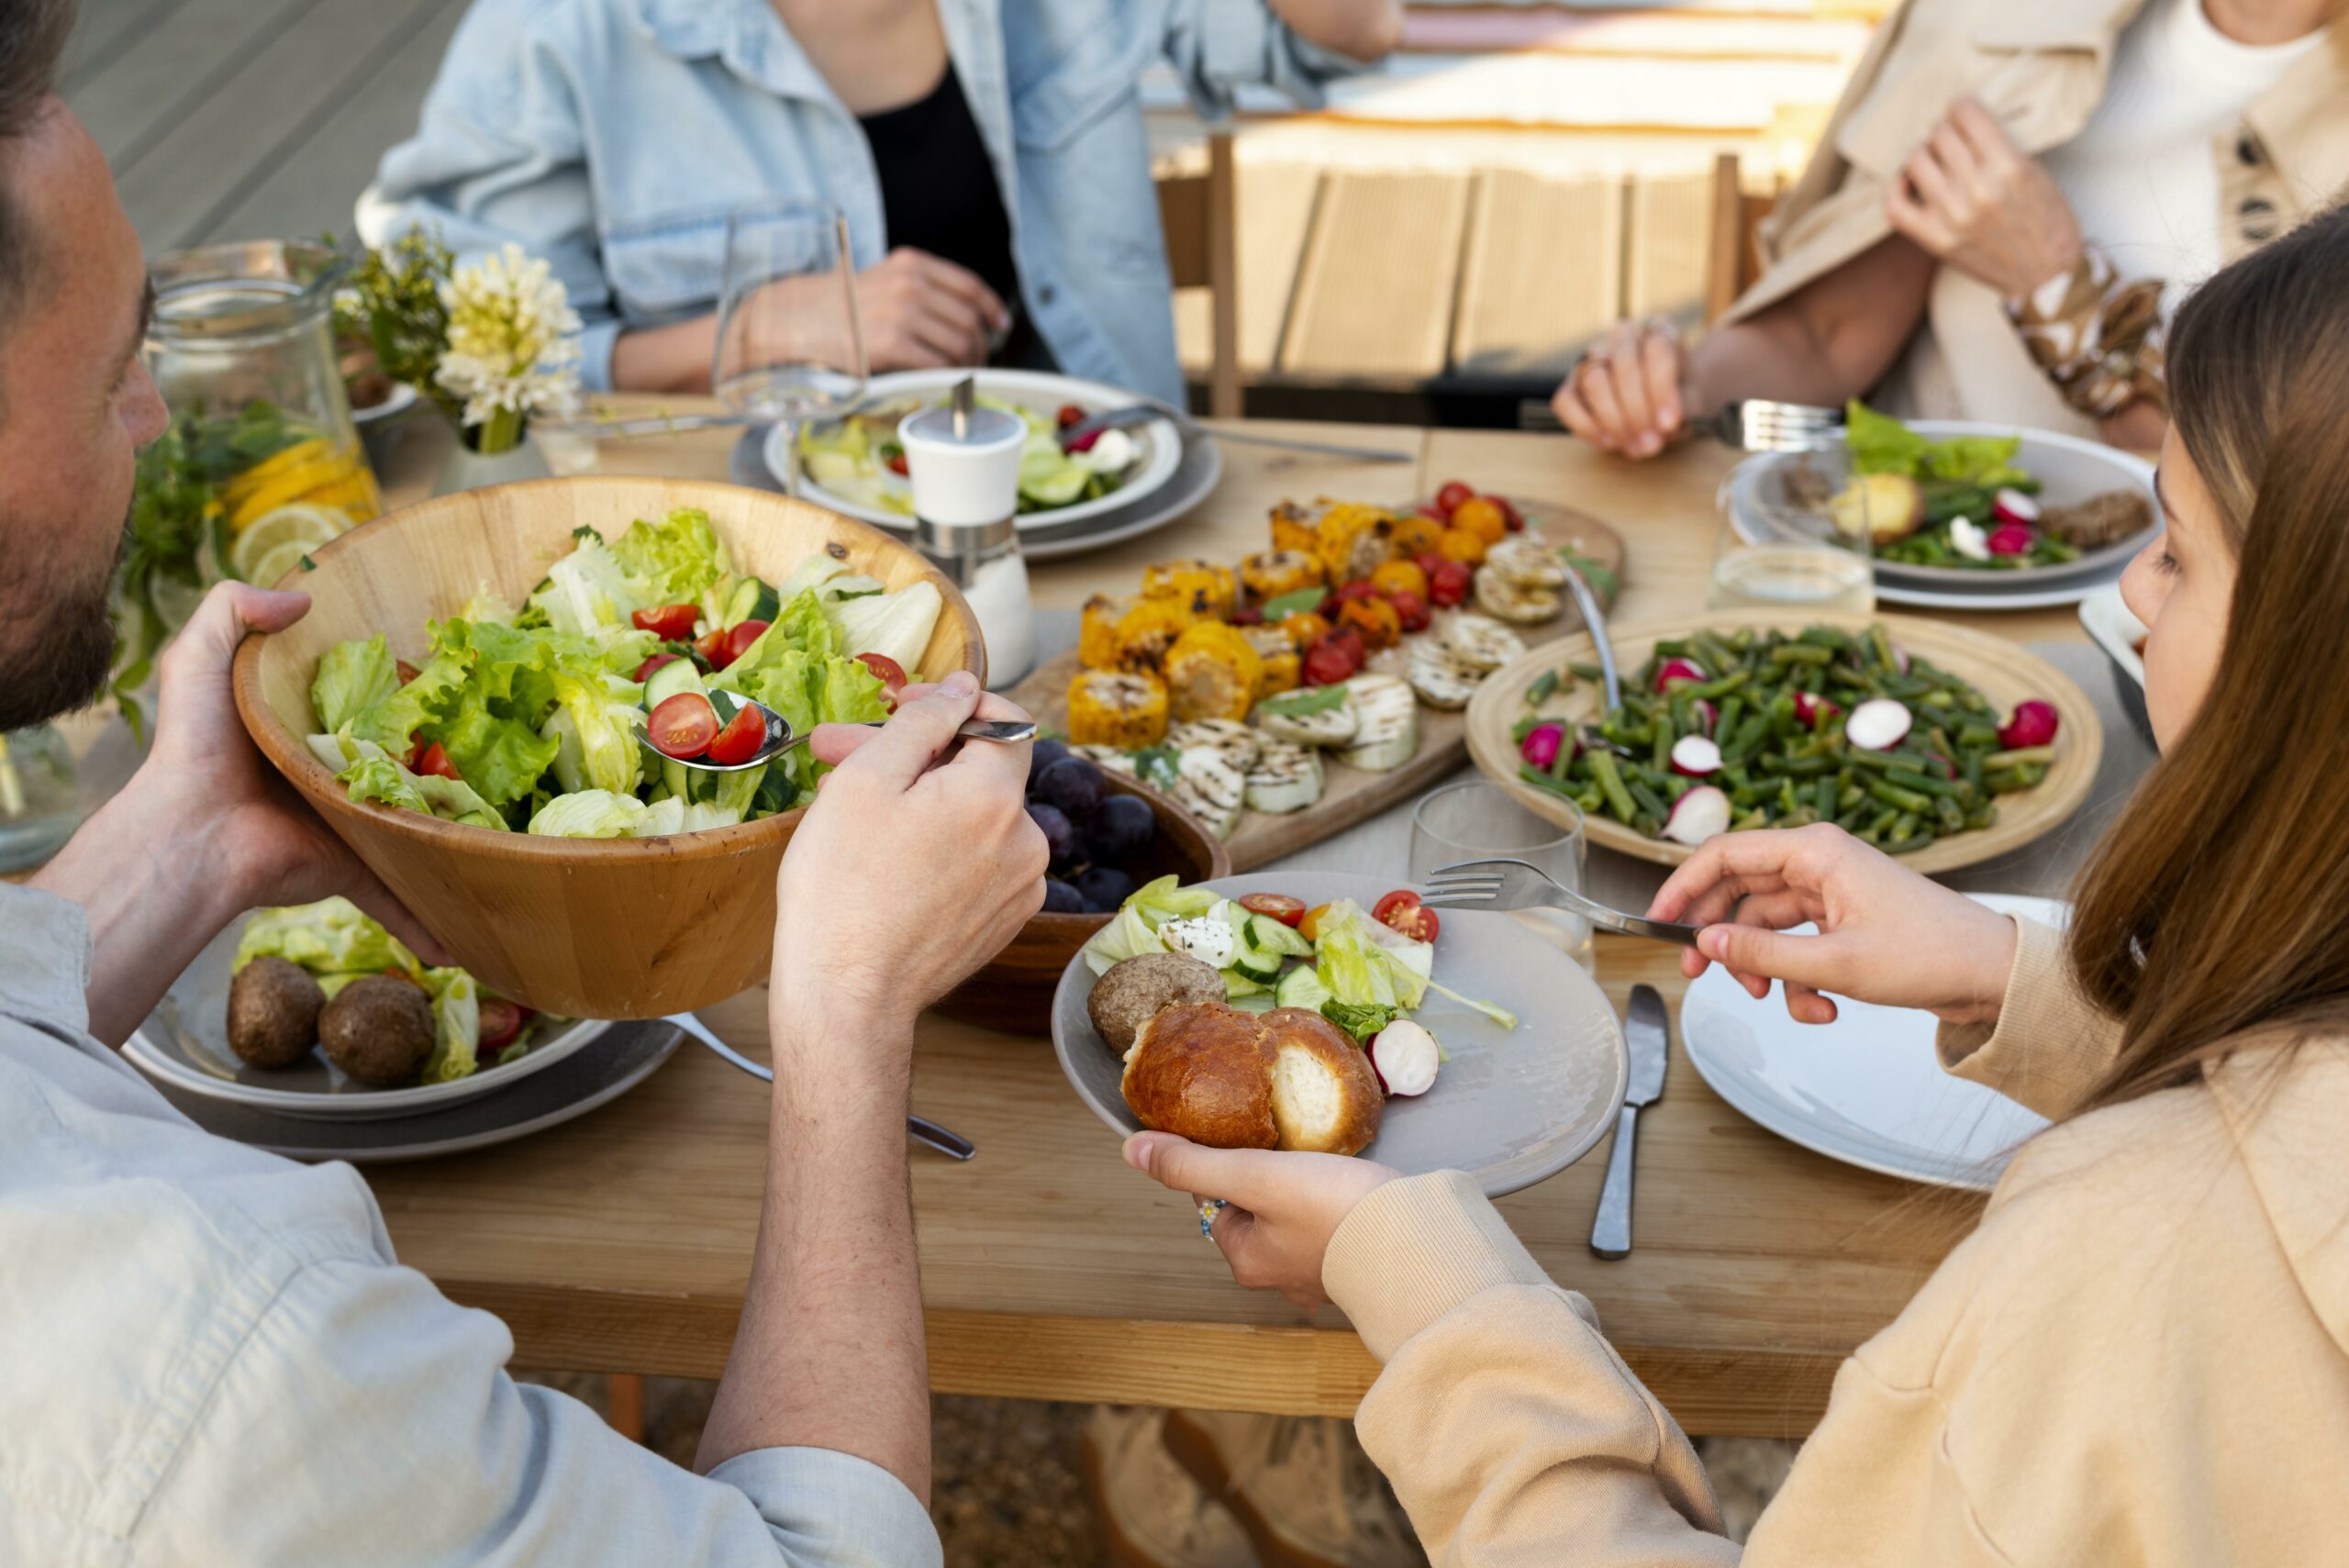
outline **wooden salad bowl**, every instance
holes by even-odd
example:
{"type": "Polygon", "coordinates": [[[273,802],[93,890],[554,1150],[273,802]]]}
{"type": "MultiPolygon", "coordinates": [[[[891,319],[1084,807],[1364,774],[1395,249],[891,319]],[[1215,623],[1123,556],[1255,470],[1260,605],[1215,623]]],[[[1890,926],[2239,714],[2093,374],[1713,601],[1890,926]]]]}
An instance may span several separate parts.
{"type": "MultiPolygon", "coordinates": [[[[1991,827],[1935,839],[1897,858],[1906,867],[1927,875],[1976,864],[2025,845],[2056,828],[2087,799],[2100,763],[2104,740],[2095,707],[2078,685],[2047,661],[2005,639],[1939,621],[1889,615],[1864,616],[1811,611],[1797,606],[1785,611],[1727,609],[1609,630],[1618,667],[1627,684],[1659,639],[1684,638],[1700,629],[1776,628],[1791,632],[1817,624],[1856,631],[1880,621],[1897,644],[1976,686],[2002,717],[2022,700],[2035,698],[2053,705],[2060,719],[2054,760],[2043,781],[2031,789],[1998,798],[1998,818],[1991,827]]],[[[1520,754],[1511,728],[1530,711],[1524,696],[1538,676],[1574,662],[1595,662],[1595,649],[1585,632],[1536,648],[1482,682],[1467,710],[1467,740],[1475,766],[1533,812],[1562,826],[1571,825],[1572,805],[1519,780],[1520,754]]],[[[1691,847],[1645,835],[1606,816],[1591,815],[1586,822],[1586,841],[1648,862],[1676,865],[1693,854],[1691,847]]],[[[1580,723],[1597,718],[1605,703],[1598,682],[1582,680],[1543,700],[1540,711],[1580,723]]]]}
{"type": "Polygon", "coordinates": [[[282,633],[249,636],[236,656],[232,684],[240,717],[269,761],[468,971],[496,992],[542,1010],[591,1018],[650,1018],[713,1004],[763,979],[770,969],[778,865],[802,811],[727,828],[648,840],[589,840],[494,831],[373,803],[355,804],[305,742],[316,728],[309,693],[317,659],[330,645],[383,632],[396,655],[421,663],[430,619],[449,617],[485,585],[518,604],[586,526],[613,539],[633,520],[690,506],[707,511],[738,569],[780,583],[812,551],[824,550],[894,589],[928,578],[945,603],[918,669],[929,679],[963,668],[984,677],[986,661],[976,618],[955,587],[914,550],[880,530],[801,502],[719,483],[591,475],[512,484],[439,497],[392,512],[327,544],[283,584],[312,595],[310,612],[282,633]]]}
{"type": "MultiPolygon", "coordinates": [[[[1053,997],[1063,975],[1078,951],[1114,917],[1109,915],[1039,912],[1002,951],[939,1004],[942,1011],[1001,1030],[1040,1036],[1050,1034],[1053,997]]],[[[1125,868],[1141,883],[1173,873],[1186,885],[1230,875],[1233,868],[1227,848],[1198,819],[1164,795],[1131,778],[1104,769],[1104,785],[1109,793],[1131,794],[1146,800],[1157,816],[1157,830],[1150,847],[1125,868]]]]}

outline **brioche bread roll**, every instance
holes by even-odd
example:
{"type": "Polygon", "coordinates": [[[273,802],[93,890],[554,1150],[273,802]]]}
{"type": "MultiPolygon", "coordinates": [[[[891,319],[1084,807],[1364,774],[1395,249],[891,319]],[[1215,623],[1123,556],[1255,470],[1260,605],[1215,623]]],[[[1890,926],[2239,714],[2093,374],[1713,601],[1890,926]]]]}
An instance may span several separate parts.
{"type": "Polygon", "coordinates": [[[1186,1003],[1166,1007],[1144,1023],[1126,1058],[1121,1087],[1127,1103],[1145,1129],[1170,1131],[1204,1145],[1354,1154],[1368,1144],[1378,1130],[1385,1098],[1364,1054],[1348,1037],[1316,1012],[1288,1007],[1251,1015],[1220,1003],[1186,1003]]]}

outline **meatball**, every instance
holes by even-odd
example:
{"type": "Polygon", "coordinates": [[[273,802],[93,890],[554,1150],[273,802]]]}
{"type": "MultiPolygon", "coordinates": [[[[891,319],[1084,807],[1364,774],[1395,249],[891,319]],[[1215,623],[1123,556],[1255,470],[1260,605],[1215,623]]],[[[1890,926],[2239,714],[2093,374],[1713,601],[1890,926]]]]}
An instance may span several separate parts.
{"type": "Polygon", "coordinates": [[[1116,963],[1098,979],[1088,999],[1087,1011],[1097,1031],[1121,1056],[1130,1048],[1141,1026],[1165,1007],[1181,1003],[1224,1002],[1227,990],[1219,973],[1208,964],[1186,954],[1169,951],[1141,954],[1116,963]]]}
{"type": "Polygon", "coordinates": [[[303,968],[281,957],[262,956],[246,964],[233,978],[228,997],[227,1029],[229,1047],[241,1061],[261,1068],[282,1068],[302,1059],[317,1041],[320,1014],[327,1002],[318,982],[303,968]]]}
{"type": "Polygon", "coordinates": [[[318,1020],[318,1038],[330,1062],[352,1078],[375,1086],[395,1086],[410,1081],[429,1055],[435,1043],[435,1025],[429,997],[423,989],[406,979],[373,975],[351,983],[327,1004],[318,1020]]]}

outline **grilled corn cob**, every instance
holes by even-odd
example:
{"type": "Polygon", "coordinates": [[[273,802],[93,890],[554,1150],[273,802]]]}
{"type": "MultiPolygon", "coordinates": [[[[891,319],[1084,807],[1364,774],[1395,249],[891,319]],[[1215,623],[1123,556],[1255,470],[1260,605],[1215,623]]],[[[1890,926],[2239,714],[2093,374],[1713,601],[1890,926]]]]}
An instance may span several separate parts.
{"type": "Polygon", "coordinates": [[[1335,585],[1364,578],[1388,557],[1393,517],[1381,508],[1355,503],[1336,503],[1324,514],[1317,532],[1317,551],[1330,582],[1335,585]]]}
{"type": "Polygon", "coordinates": [[[1271,510],[1271,538],[1275,550],[1294,550],[1318,556],[1318,532],[1321,513],[1284,500],[1271,510]]]}
{"type": "Polygon", "coordinates": [[[1168,717],[1167,686],[1149,673],[1085,670],[1072,679],[1067,696],[1069,740],[1077,746],[1107,745],[1130,750],[1153,745],[1164,737],[1168,717]]]}
{"type": "Polygon", "coordinates": [[[1173,717],[1179,722],[1208,718],[1244,719],[1253,704],[1262,670],[1262,659],[1238,628],[1219,621],[1202,621],[1186,628],[1169,650],[1163,663],[1173,717]]]}
{"type": "Polygon", "coordinates": [[[1256,700],[1297,687],[1301,678],[1301,656],[1287,633],[1277,627],[1259,626],[1240,628],[1243,637],[1257,652],[1262,664],[1256,689],[1256,700]]]}
{"type": "Polygon", "coordinates": [[[1226,617],[1237,606],[1237,584],[1230,567],[1199,559],[1152,564],[1144,569],[1141,592],[1145,598],[1173,598],[1190,602],[1203,616],[1226,617]]]}
{"type": "Polygon", "coordinates": [[[1140,602],[1138,598],[1095,595],[1084,605],[1080,619],[1079,654],[1081,663],[1090,669],[1114,669],[1120,665],[1119,627],[1125,615],[1140,602]]]}
{"type": "Polygon", "coordinates": [[[1201,612],[1194,604],[1175,597],[1133,599],[1115,628],[1115,664],[1126,670],[1155,670],[1179,637],[1201,619],[1201,612]]]}
{"type": "Polygon", "coordinates": [[[1264,600],[1322,584],[1325,573],[1319,559],[1309,551],[1295,550],[1273,550],[1248,556],[1241,562],[1240,573],[1243,586],[1258,600],[1264,600]]]}

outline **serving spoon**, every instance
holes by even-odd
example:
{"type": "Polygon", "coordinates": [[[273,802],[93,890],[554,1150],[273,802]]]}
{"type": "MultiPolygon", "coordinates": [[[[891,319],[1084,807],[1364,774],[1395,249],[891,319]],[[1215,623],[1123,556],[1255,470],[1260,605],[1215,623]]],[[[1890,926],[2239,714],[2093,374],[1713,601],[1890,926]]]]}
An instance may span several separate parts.
{"type": "MultiPolygon", "coordinates": [[[[713,762],[707,758],[674,758],[660,752],[665,761],[676,762],[689,769],[716,773],[729,773],[759,767],[806,743],[814,732],[796,733],[787,719],[771,706],[755,699],[721,689],[706,693],[722,723],[730,723],[740,707],[755,709],[763,719],[765,738],[757,751],[742,761],[730,763],[713,762]]],[[[1033,721],[991,721],[973,719],[957,728],[957,738],[1016,744],[1034,739],[1039,728],[1033,721]]],[[[865,721],[864,728],[883,728],[880,721],[865,721]]]]}

